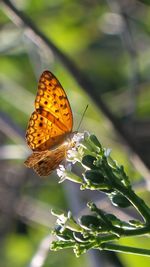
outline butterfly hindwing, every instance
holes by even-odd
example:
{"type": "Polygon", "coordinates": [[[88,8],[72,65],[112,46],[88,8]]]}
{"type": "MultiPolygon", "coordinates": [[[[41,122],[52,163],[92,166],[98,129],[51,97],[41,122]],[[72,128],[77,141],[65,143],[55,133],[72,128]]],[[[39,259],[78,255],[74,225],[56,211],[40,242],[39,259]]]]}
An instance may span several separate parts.
{"type": "Polygon", "coordinates": [[[46,155],[47,156],[36,163],[33,167],[33,168],[38,175],[41,176],[46,176],[48,175],[57,168],[60,163],[62,162],[66,155],[66,146],[63,145],[51,151],[47,151],[50,152],[46,155]]]}
{"type": "Polygon", "coordinates": [[[40,161],[47,157],[49,153],[49,150],[47,150],[45,151],[35,152],[30,155],[26,160],[24,163],[26,166],[27,167],[31,168],[33,167],[40,161]]]}

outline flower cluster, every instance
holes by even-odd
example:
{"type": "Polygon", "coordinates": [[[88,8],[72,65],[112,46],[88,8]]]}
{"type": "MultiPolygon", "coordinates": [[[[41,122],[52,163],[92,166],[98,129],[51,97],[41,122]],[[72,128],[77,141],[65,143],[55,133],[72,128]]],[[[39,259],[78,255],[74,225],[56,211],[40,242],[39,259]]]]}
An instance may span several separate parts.
{"type": "MultiPolygon", "coordinates": [[[[117,235],[111,234],[111,228],[109,232],[108,227],[108,225],[106,225],[104,220],[102,220],[101,216],[96,212],[92,215],[87,215],[83,216],[80,218],[78,223],[76,222],[71,213],[71,212],[66,213],[52,210],[52,214],[57,217],[55,229],[51,232],[57,237],[58,241],[54,241],[51,245],[51,250],[55,250],[55,251],[59,250],[63,248],[72,247],[74,252],[78,258],[82,253],[84,253],[91,248],[96,248],[100,246],[100,244],[104,243],[104,242],[108,241],[108,231],[109,233],[109,240],[117,239],[117,235]],[[100,235],[101,232],[101,237],[100,235]]],[[[93,203],[89,203],[89,206],[92,211],[93,206],[93,210],[101,212],[93,203]]]]}
{"type": "MultiPolygon", "coordinates": [[[[116,199],[116,194],[118,194],[115,189],[113,183],[114,177],[118,178],[118,182],[123,183],[126,187],[130,187],[130,182],[124,171],[123,166],[119,166],[116,161],[113,160],[110,155],[111,150],[103,148],[98,140],[95,135],[91,135],[87,132],[83,133],[85,134],[78,133],[73,136],[73,140],[74,146],[69,150],[67,154],[67,159],[66,157],[68,163],[65,167],[62,165],[59,166],[59,169],[57,169],[57,173],[60,178],[60,183],[67,179],[77,183],[81,183],[81,189],[101,190],[106,193],[111,194],[110,196],[112,200],[116,199]],[[75,164],[76,162],[80,163],[83,168],[82,178],[71,171],[71,164],[70,163],[75,164]]],[[[123,198],[124,205],[129,205],[128,200],[124,201],[124,197],[119,194],[119,202],[123,198]]]]}

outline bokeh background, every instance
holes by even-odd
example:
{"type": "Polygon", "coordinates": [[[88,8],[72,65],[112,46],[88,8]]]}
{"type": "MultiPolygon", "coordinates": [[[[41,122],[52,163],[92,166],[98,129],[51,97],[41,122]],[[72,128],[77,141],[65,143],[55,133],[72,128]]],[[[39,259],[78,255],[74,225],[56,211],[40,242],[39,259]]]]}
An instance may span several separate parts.
{"type": "MultiPolygon", "coordinates": [[[[25,142],[25,133],[30,114],[33,111],[38,79],[43,70],[48,69],[56,75],[65,89],[73,111],[74,119],[74,130],[76,130],[87,103],[89,107],[83,120],[80,131],[86,130],[95,134],[105,147],[112,148],[112,155],[119,163],[123,164],[137,192],[146,202],[150,203],[149,185],[150,177],[149,171],[150,165],[150,38],[150,2],[146,0],[117,0],[15,0],[11,2],[5,0],[1,0],[0,7],[0,248],[0,265],[4,267],[39,267],[74,266],[78,267],[137,266],[148,266],[150,262],[149,258],[138,256],[93,251],[76,259],[72,251],[49,252],[49,245],[51,240],[50,229],[54,224],[55,218],[51,217],[50,208],[57,208],[65,210],[72,210],[74,216],[78,216],[84,210],[86,201],[91,199],[97,202],[104,210],[113,212],[113,208],[103,194],[94,194],[87,192],[80,192],[79,187],[68,181],[58,185],[58,178],[55,172],[47,178],[41,179],[31,170],[26,168],[23,163],[30,152],[25,142]]],[[[125,238],[119,243],[140,247],[150,248],[149,237],[125,238]]],[[[120,211],[120,215],[126,219],[136,216],[132,210],[127,211],[120,211]]]]}

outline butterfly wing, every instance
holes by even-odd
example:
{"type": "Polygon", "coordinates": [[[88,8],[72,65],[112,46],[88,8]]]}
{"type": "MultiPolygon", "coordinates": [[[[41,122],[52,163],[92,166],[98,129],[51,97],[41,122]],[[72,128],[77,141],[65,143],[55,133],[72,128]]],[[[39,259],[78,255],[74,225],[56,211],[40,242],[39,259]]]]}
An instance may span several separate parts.
{"type": "Polygon", "coordinates": [[[58,167],[59,164],[63,161],[66,156],[67,151],[68,147],[68,144],[66,143],[53,150],[49,151],[46,151],[49,153],[46,153],[44,157],[41,158],[33,167],[34,171],[40,176],[47,176],[58,167]]]}
{"type": "Polygon", "coordinates": [[[44,111],[42,111],[42,114],[41,114],[36,111],[34,111],[31,116],[29,121],[28,128],[26,133],[26,137],[27,143],[32,150],[35,151],[43,151],[53,147],[63,142],[65,139],[67,133],[64,132],[56,121],[51,118],[51,120],[47,118],[49,116],[43,116],[44,111]]]}
{"type": "Polygon", "coordinates": [[[36,152],[35,152],[30,155],[26,160],[24,163],[26,167],[30,168],[34,167],[37,163],[47,157],[49,153],[49,150],[44,151],[36,152]]]}
{"type": "Polygon", "coordinates": [[[73,119],[71,108],[65,92],[63,88],[58,80],[52,73],[48,71],[44,71],[41,76],[39,81],[37,95],[35,101],[35,109],[38,110],[43,109],[49,112],[61,123],[66,127],[66,131],[70,132],[72,131],[73,119]]]}
{"type": "Polygon", "coordinates": [[[65,139],[67,134],[72,131],[73,119],[72,113],[69,102],[63,88],[57,79],[52,73],[48,71],[44,71],[41,76],[39,81],[37,95],[35,101],[35,107],[36,111],[33,112],[29,121],[29,122],[26,134],[26,139],[29,146],[33,151],[43,151],[53,147],[53,146],[61,144],[65,139]]]}
{"type": "Polygon", "coordinates": [[[52,73],[48,71],[44,71],[39,80],[37,95],[35,101],[35,110],[32,114],[30,118],[26,134],[26,139],[29,146],[34,152],[31,156],[29,156],[25,162],[25,165],[30,168],[31,166],[39,176],[46,176],[52,172],[61,162],[65,158],[67,149],[70,145],[65,141],[67,136],[71,134],[72,130],[73,122],[73,118],[72,113],[69,102],[65,93],[61,85],[57,79],[52,73]],[[56,147],[54,150],[54,145],[56,147]]]}

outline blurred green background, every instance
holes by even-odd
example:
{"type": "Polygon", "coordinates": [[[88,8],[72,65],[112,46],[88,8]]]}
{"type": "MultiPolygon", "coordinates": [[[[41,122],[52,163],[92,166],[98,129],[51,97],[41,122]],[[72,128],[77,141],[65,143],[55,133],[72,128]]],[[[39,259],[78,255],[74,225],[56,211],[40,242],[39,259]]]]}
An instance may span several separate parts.
{"type": "MultiPolygon", "coordinates": [[[[37,84],[39,77],[43,70],[48,69],[58,77],[68,96],[74,116],[74,130],[76,130],[87,103],[89,107],[82,123],[80,131],[86,130],[95,134],[105,147],[112,147],[112,156],[125,166],[125,170],[136,185],[139,193],[150,204],[150,196],[148,192],[147,172],[137,164],[134,155],[113,129],[112,124],[101,110],[98,100],[99,95],[115,116],[132,136],[142,156],[150,166],[149,156],[150,134],[150,50],[150,2],[145,0],[119,1],[85,0],[81,1],[67,0],[14,0],[13,4],[28,16],[39,29],[64,53],[75,63],[81,74],[88,78],[93,86],[87,93],[79,84],[76,79],[54,51],[44,46],[37,40],[33,40],[30,30],[24,26],[16,26],[17,20],[7,8],[8,1],[1,1],[0,12],[0,214],[0,240],[1,244],[0,257],[0,265],[4,267],[20,267],[29,266],[36,267],[41,266],[45,267],[66,266],[124,266],[148,266],[150,262],[149,258],[122,254],[102,253],[90,253],[77,259],[71,251],[50,252],[47,247],[50,241],[50,227],[54,225],[54,220],[50,213],[50,208],[59,208],[65,210],[72,209],[76,216],[83,208],[86,200],[94,199],[94,195],[79,191],[79,186],[75,186],[70,183],[58,184],[58,178],[55,172],[46,179],[39,178],[33,171],[26,168],[23,163],[30,151],[27,147],[24,137],[29,117],[34,108],[34,101],[37,89],[37,84]]],[[[134,239],[129,238],[119,242],[143,247],[150,247],[150,240],[141,237],[134,239]]],[[[96,195],[96,201],[104,197],[96,195]]]]}

